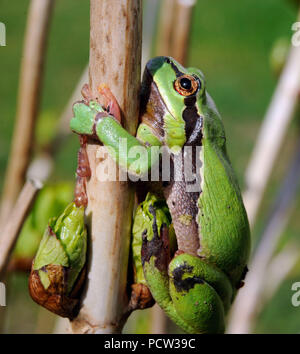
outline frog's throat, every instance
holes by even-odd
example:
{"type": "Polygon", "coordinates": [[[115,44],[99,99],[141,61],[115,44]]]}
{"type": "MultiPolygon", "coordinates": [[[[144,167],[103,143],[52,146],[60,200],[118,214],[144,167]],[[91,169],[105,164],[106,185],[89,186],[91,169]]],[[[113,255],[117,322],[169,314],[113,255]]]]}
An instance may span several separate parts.
{"type": "Polygon", "coordinates": [[[156,136],[162,140],[165,135],[164,121],[164,117],[167,113],[173,117],[168,108],[162,97],[156,84],[153,79],[151,74],[147,68],[145,68],[142,84],[141,90],[140,109],[140,121],[145,124],[149,126],[153,131],[156,136]]]}

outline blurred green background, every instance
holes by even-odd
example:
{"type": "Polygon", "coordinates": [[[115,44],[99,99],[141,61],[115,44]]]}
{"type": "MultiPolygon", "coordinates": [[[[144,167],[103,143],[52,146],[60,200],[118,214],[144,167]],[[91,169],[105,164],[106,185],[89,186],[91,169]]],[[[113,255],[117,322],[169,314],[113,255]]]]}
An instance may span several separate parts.
{"type": "MultiPolygon", "coordinates": [[[[290,38],[292,34],[291,27],[296,20],[297,10],[295,2],[286,0],[243,0],[212,1],[198,0],[193,16],[188,61],[189,65],[200,68],[206,76],[208,90],[214,99],[223,118],[227,134],[228,151],[242,187],[244,186],[243,176],[265,112],[271,99],[277,80],[270,67],[270,53],[273,45],[281,37],[290,38]]],[[[49,38],[40,112],[36,133],[37,139],[36,153],[42,144],[53,136],[55,125],[67,102],[88,61],[89,45],[89,1],[56,0],[49,38]]],[[[20,61],[22,56],[23,38],[29,1],[0,0],[0,21],[6,24],[7,34],[7,47],[0,47],[0,65],[1,69],[0,102],[0,188],[2,188],[5,170],[8,159],[15,115],[20,61]]],[[[39,331],[50,331],[54,318],[38,310],[27,294],[20,297],[18,293],[27,291],[27,277],[21,274],[13,274],[7,279],[8,295],[5,320],[2,319],[3,332],[12,333],[28,333],[36,330],[36,323],[39,323],[39,331]]],[[[259,318],[255,332],[260,333],[298,333],[300,329],[300,308],[293,307],[291,303],[291,284],[295,281],[300,281],[300,263],[265,308],[259,318]]],[[[299,133],[299,123],[294,118],[259,213],[259,219],[253,233],[253,241],[254,245],[261,232],[275,197],[277,188],[284,174],[299,133]]],[[[56,168],[50,180],[55,181],[73,180],[76,166],[76,152],[78,148],[78,140],[75,135],[70,135],[56,159],[56,168]]],[[[284,234],[284,242],[293,238],[299,244],[300,219],[299,214],[299,197],[287,229],[284,234]]],[[[0,307],[0,317],[5,310],[0,307]]],[[[142,318],[140,329],[144,326],[142,318]]]]}

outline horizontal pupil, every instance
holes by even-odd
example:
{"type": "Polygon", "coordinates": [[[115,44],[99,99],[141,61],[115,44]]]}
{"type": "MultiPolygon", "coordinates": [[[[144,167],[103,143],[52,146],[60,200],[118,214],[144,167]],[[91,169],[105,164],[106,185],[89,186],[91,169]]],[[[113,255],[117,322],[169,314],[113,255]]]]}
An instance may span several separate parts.
{"type": "Polygon", "coordinates": [[[187,90],[190,90],[192,86],[191,81],[189,79],[185,78],[184,78],[180,80],[180,83],[182,87],[183,88],[187,90]]]}

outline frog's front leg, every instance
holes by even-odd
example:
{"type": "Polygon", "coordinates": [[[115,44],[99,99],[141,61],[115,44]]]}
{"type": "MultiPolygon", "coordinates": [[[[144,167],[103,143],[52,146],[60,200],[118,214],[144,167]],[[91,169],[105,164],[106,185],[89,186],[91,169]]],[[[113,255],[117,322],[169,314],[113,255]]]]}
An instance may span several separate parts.
{"type": "MultiPolygon", "coordinates": [[[[70,122],[70,127],[72,131],[76,133],[82,135],[86,135],[98,139],[97,135],[95,131],[95,126],[100,117],[105,117],[110,116],[110,111],[106,109],[108,104],[112,105],[112,101],[114,102],[113,106],[118,105],[116,100],[110,91],[107,87],[100,91],[101,96],[104,106],[103,106],[93,97],[89,87],[86,83],[83,87],[81,92],[83,97],[83,101],[78,101],[73,104],[73,116],[70,122]]],[[[117,112],[117,117],[111,117],[120,121],[120,113],[119,108],[114,110],[117,112]]]]}
{"type": "Polygon", "coordinates": [[[161,143],[157,137],[153,135],[150,129],[142,125],[139,128],[137,137],[131,136],[120,124],[120,113],[118,109],[116,100],[108,88],[106,86],[99,91],[104,97],[105,104],[108,104],[108,107],[104,108],[96,101],[91,101],[87,104],[88,99],[90,99],[89,93],[85,93],[85,101],[74,103],[73,108],[74,116],[71,120],[70,125],[72,131],[81,135],[86,135],[97,139],[106,147],[108,152],[115,161],[130,174],[141,177],[148,172],[151,168],[159,159],[159,150],[152,150],[151,146],[155,145],[159,147],[161,143]],[[117,117],[113,116],[112,113],[116,115],[117,117]]]}

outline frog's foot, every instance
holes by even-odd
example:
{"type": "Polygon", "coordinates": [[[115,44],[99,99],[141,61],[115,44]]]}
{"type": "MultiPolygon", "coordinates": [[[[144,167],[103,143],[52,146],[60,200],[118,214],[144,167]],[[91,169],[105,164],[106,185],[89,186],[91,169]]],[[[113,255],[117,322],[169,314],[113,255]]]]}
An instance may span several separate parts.
{"type": "Polygon", "coordinates": [[[143,267],[146,262],[149,263],[151,258],[154,257],[155,261],[155,266],[159,271],[167,273],[170,260],[170,252],[169,241],[168,228],[166,224],[162,224],[161,228],[159,233],[156,220],[156,213],[154,208],[151,204],[148,209],[153,216],[153,222],[152,226],[153,232],[153,238],[149,241],[147,238],[147,230],[145,230],[142,236],[142,245],[141,256],[143,267]]]}
{"type": "MultiPolygon", "coordinates": [[[[100,99],[102,105],[106,112],[113,116],[120,124],[121,122],[121,114],[119,105],[116,98],[115,97],[112,93],[108,86],[106,84],[102,84],[98,87],[98,91],[101,96],[100,99]]],[[[97,99],[93,96],[90,88],[88,84],[85,84],[82,88],[81,93],[83,97],[85,105],[89,105],[91,101],[97,101],[97,99]]]]}
{"type": "Polygon", "coordinates": [[[115,97],[109,88],[106,84],[102,84],[98,87],[98,91],[100,94],[103,102],[102,102],[107,112],[111,115],[120,123],[121,123],[121,114],[119,105],[116,98],[115,97]]]}
{"type": "MultiPolygon", "coordinates": [[[[99,112],[103,112],[102,107],[96,101],[91,101],[88,105],[85,99],[84,101],[75,102],[73,105],[73,116],[70,122],[70,127],[72,131],[80,135],[86,135],[92,137],[97,138],[95,135],[94,128],[96,117],[99,112]]],[[[107,113],[104,114],[107,116],[107,113]]]]}

